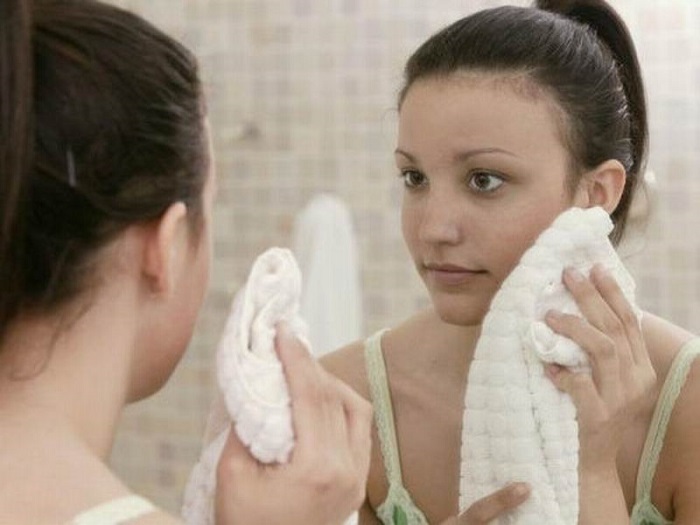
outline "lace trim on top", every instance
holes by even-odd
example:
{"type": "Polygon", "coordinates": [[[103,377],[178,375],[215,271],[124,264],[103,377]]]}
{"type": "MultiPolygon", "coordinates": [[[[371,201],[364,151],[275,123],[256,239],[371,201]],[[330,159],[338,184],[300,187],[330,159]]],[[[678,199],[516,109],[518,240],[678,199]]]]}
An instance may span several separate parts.
{"type": "Polygon", "coordinates": [[[382,456],[389,487],[386,499],[376,510],[377,517],[381,520],[384,525],[428,525],[428,521],[412,500],[411,496],[403,485],[399,453],[389,385],[381,347],[381,338],[386,330],[382,330],[365,341],[365,361],[382,456]]]}
{"type": "Polygon", "coordinates": [[[665,518],[653,504],[651,500],[651,489],[659,458],[663,445],[669,421],[676,401],[686,380],[691,366],[694,360],[700,353],[700,339],[693,339],[684,345],[674,359],[659,396],[650,427],[644,446],[640,462],[637,479],[636,502],[632,512],[631,525],[670,525],[674,523],[665,518]]]}
{"type": "Polygon", "coordinates": [[[115,525],[122,524],[157,510],[155,506],[149,501],[139,496],[132,495],[109,501],[94,507],[80,514],[72,520],[71,525],[115,525]]]}

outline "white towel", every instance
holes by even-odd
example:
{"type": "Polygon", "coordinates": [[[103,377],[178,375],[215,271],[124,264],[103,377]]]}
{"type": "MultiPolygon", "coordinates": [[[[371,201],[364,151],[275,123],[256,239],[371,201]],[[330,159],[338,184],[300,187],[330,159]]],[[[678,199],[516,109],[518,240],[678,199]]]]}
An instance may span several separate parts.
{"type": "MultiPolygon", "coordinates": [[[[465,510],[475,501],[514,481],[525,481],[531,485],[531,495],[527,501],[499,521],[500,525],[575,525],[578,520],[578,431],[575,408],[569,396],[557,390],[544,373],[544,362],[558,363],[579,370],[590,370],[585,353],[572,341],[552,332],[542,320],[550,308],[580,315],[580,311],[560,280],[565,267],[574,267],[587,276],[595,263],[601,264],[612,274],[631,304],[635,305],[634,294],[635,284],[607,238],[613,224],[603,208],[588,209],[572,208],[561,214],[524,255],[493,298],[490,309],[485,318],[470,369],[465,400],[461,454],[460,509],[465,510]]],[[[638,318],[642,312],[634,305],[638,318]]]]}
{"type": "Polygon", "coordinates": [[[193,469],[185,490],[182,515],[187,525],[210,525],[214,523],[213,501],[216,485],[216,466],[228,436],[231,421],[235,422],[236,434],[261,463],[286,463],[295,444],[289,394],[282,366],[274,349],[276,325],[284,320],[294,334],[308,347],[306,326],[299,314],[299,303],[301,292],[301,275],[293,254],[287,249],[273,248],[264,253],[255,261],[245,287],[237,294],[217,349],[216,370],[221,397],[216,403],[210,414],[205,435],[205,443],[199,462],[193,469]]]}
{"type": "Polygon", "coordinates": [[[320,194],[313,197],[295,220],[293,235],[293,249],[304,276],[300,308],[301,315],[309,325],[309,339],[317,357],[360,338],[362,333],[362,306],[357,243],[350,210],[342,200],[332,194],[320,194]]]}

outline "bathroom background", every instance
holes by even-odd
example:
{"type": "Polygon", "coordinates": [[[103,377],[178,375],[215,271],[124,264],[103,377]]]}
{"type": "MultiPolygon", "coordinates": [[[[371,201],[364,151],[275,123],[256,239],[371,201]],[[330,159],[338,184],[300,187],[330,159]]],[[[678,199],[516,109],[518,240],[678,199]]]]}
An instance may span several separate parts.
{"type": "MultiPolygon", "coordinates": [[[[179,512],[182,490],[200,449],[202,432],[214,390],[212,359],[234,292],[240,287],[254,258],[270,245],[290,246],[295,218],[315,193],[330,192],[341,198],[351,209],[359,256],[363,334],[391,325],[428,302],[409,261],[400,234],[399,211],[401,188],[393,162],[396,94],[401,82],[402,64],[414,48],[435,30],[477,9],[508,3],[526,5],[524,1],[466,0],[150,0],[112,0],[115,4],[134,10],[186,43],[199,57],[206,86],[220,188],[215,211],[215,255],[210,292],[192,344],[168,386],[156,396],[127,408],[111,461],[133,488],[172,512],[179,512]]],[[[695,0],[611,0],[629,26],[638,47],[648,91],[651,130],[650,183],[651,219],[623,249],[637,280],[641,305],[700,334],[700,3],[695,0]]]]}

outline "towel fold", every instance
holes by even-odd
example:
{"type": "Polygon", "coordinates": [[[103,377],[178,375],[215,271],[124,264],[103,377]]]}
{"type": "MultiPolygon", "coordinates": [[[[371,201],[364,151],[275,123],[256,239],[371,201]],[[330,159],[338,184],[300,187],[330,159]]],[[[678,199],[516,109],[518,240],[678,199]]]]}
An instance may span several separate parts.
{"type": "Polygon", "coordinates": [[[202,453],[187,482],[181,514],[188,525],[210,525],[214,523],[213,503],[216,486],[216,468],[233,421],[236,433],[257,460],[263,463],[284,463],[288,461],[295,442],[289,394],[283,368],[275,351],[276,324],[284,321],[308,349],[307,328],[299,313],[301,290],[301,273],[290,250],[272,247],[255,261],[245,286],[236,296],[217,349],[216,360],[217,381],[220,393],[209,416],[202,453]]]}
{"type": "Polygon", "coordinates": [[[565,267],[574,267],[587,276],[594,264],[601,264],[611,273],[640,318],[642,313],[635,305],[634,282],[617,255],[608,238],[613,223],[601,207],[587,209],[572,208],[562,213],[525,253],[516,267],[505,280],[493,300],[484,321],[468,376],[463,425],[460,480],[460,510],[466,510],[472,503],[514,481],[525,481],[531,485],[531,495],[527,501],[499,521],[500,524],[537,525],[575,525],[578,520],[578,431],[575,408],[569,396],[557,390],[544,373],[544,362],[557,363],[581,371],[590,371],[587,356],[574,342],[553,332],[544,322],[545,313],[550,309],[581,315],[577,305],[560,280],[565,267]]]}

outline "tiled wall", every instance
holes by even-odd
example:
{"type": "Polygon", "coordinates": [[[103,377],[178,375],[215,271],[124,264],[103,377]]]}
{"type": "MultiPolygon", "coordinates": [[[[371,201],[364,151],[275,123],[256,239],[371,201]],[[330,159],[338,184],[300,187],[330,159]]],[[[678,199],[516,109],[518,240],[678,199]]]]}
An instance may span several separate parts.
{"type": "MultiPolygon", "coordinates": [[[[406,256],[399,229],[400,188],[392,160],[395,120],[395,96],[400,83],[402,63],[413,48],[437,28],[476,9],[504,3],[484,0],[120,0],[116,3],[141,13],[188,44],[199,55],[206,84],[217,156],[220,190],[216,211],[216,254],[211,291],[190,350],[169,385],[160,394],[127,410],[112,457],[114,466],[134,488],[171,510],[178,511],[182,487],[199,450],[199,441],[213,387],[210,364],[232,292],[240,286],[254,257],[268,246],[288,244],[292,218],[315,192],[331,191],[342,197],[353,209],[360,242],[366,332],[392,324],[426,303],[426,298],[406,256]]],[[[656,210],[643,242],[634,242],[627,250],[637,254],[629,261],[639,281],[641,302],[645,307],[700,332],[700,205],[700,95],[700,5],[693,0],[612,0],[628,22],[638,45],[647,81],[651,109],[652,165],[658,183],[652,196],[656,210]]]]}

